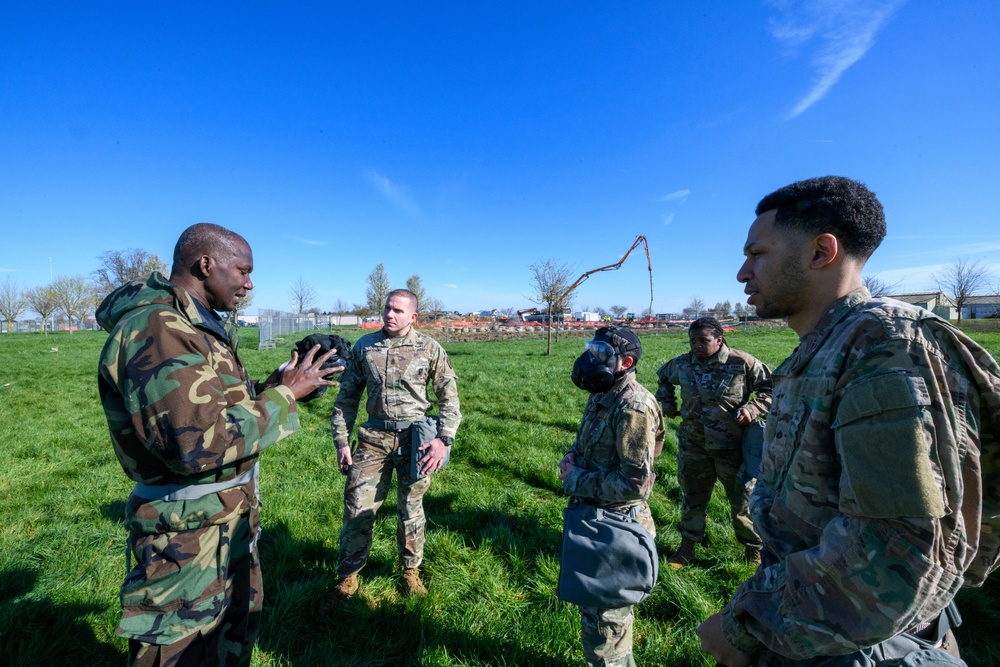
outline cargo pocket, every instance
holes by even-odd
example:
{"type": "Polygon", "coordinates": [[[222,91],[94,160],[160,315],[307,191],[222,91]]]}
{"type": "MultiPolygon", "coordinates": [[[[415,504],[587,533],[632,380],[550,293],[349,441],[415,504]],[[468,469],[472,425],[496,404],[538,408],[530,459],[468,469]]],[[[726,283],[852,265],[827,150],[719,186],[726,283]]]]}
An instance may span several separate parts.
{"type": "Polygon", "coordinates": [[[225,601],[225,576],[222,551],[229,539],[223,534],[231,528],[231,523],[175,533],[161,533],[139,537],[133,555],[138,561],[125,578],[120,591],[123,614],[116,634],[152,644],[170,644],[201,630],[207,630],[220,620],[225,601]]]}

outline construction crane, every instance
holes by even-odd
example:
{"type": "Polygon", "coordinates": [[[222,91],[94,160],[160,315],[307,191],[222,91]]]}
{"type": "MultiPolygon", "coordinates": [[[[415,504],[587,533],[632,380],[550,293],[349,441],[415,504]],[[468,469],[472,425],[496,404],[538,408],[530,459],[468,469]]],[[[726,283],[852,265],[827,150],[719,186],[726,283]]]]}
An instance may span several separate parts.
{"type": "Polygon", "coordinates": [[[636,239],[632,245],[619,261],[613,264],[588,271],[582,275],[567,289],[562,294],[559,298],[558,303],[562,303],[576,288],[592,275],[599,272],[619,269],[632,251],[641,244],[644,246],[649,273],[650,291],[650,300],[649,311],[652,315],[653,297],[653,289],[652,270],[647,239],[642,235],[638,235],[636,239]]]}

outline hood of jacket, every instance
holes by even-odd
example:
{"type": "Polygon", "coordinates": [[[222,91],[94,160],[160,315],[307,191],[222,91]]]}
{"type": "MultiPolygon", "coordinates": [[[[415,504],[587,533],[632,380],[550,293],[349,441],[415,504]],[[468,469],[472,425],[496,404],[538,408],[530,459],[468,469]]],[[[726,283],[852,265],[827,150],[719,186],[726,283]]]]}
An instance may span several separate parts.
{"type": "Polygon", "coordinates": [[[202,324],[202,318],[191,296],[184,290],[174,285],[157,271],[148,276],[137,279],[118,288],[109,294],[96,310],[95,317],[99,325],[105,330],[109,332],[129,313],[141,308],[151,306],[160,306],[172,308],[181,312],[194,324],[202,324]]]}

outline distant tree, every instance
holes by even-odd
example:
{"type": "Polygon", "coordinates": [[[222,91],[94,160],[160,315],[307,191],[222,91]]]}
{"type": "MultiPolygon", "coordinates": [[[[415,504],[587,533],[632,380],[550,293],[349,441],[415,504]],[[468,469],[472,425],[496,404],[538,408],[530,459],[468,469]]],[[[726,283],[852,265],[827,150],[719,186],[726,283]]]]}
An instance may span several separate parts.
{"type": "Polygon", "coordinates": [[[745,317],[746,311],[746,306],[741,302],[736,302],[733,308],[733,312],[736,318],[741,319],[745,317]]]}
{"type": "Polygon", "coordinates": [[[155,271],[167,274],[167,264],[156,254],[151,254],[141,249],[128,249],[107,251],[98,256],[99,268],[93,273],[93,277],[97,292],[97,297],[101,299],[115,289],[131,281],[148,275],[155,271]]]}
{"type": "Polygon", "coordinates": [[[623,305],[614,305],[609,308],[615,320],[622,319],[625,314],[628,310],[628,307],[623,305]]]}
{"type": "Polygon", "coordinates": [[[68,321],[71,334],[73,330],[73,319],[77,320],[78,325],[82,325],[83,320],[93,309],[95,302],[95,289],[92,283],[82,276],[74,276],[70,277],[59,277],[51,284],[59,310],[65,315],[68,321]]]}
{"type": "Polygon", "coordinates": [[[513,307],[505,307],[498,311],[500,316],[509,320],[514,318],[516,314],[516,309],[513,307]]]}
{"type": "Polygon", "coordinates": [[[603,319],[609,315],[609,310],[603,307],[597,306],[594,311],[603,319]]]}
{"type": "Polygon", "coordinates": [[[333,314],[337,316],[337,325],[340,326],[341,324],[341,319],[343,315],[350,312],[350,310],[345,302],[340,298],[338,298],[335,303],[333,309],[333,314]]]}
{"type": "Polygon", "coordinates": [[[373,314],[382,312],[390,289],[389,277],[384,267],[384,263],[379,262],[367,278],[366,298],[368,310],[373,314]]]}
{"type": "Polygon", "coordinates": [[[941,272],[932,275],[939,289],[953,298],[958,312],[958,323],[961,323],[962,310],[968,299],[988,287],[993,276],[986,265],[980,261],[962,258],[945,267],[941,272]]]}
{"type": "Polygon", "coordinates": [[[732,311],[732,307],[731,302],[727,300],[728,301],[716,302],[714,309],[717,317],[722,318],[728,318],[732,311]]]}
{"type": "Polygon", "coordinates": [[[23,291],[17,283],[8,275],[0,285],[0,314],[7,320],[7,330],[9,334],[12,330],[12,325],[28,307],[28,302],[23,291]]]}
{"type": "Polygon", "coordinates": [[[415,274],[406,280],[406,289],[412,292],[416,295],[419,309],[423,310],[425,306],[425,301],[427,297],[425,288],[422,286],[420,274],[415,274]]]}
{"type": "Polygon", "coordinates": [[[702,313],[705,309],[705,302],[699,297],[693,296],[688,306],[683,309],[683,314],[690,319],[696,319],[701,316],[702,313]]]}
{"type": "Polygon", "coordinates": [[[230,317],[234,325],[239,323],[239,315],[248,309],[252,305],[254,298],[254,291],[247,291],[245,295],[238,300],[235,308],[232,312],[230,317]]]}
{"type": "Polygon", "coordinates": [[[879,273],[862,276],[862,284],[869,292],[874,297],[888,296],[897,290],[900,284],[900,280],[894,283],[887,283],[878,277],[879,273]]]}
{"type": "Polygon", "coordinates": [[[299,277],[291,287],[289,291],[293,312],[298,313],[303,313],[313,306],[316,300],[316,290],[310,283],[299,277]]]}
{"type": "Polygon", "coordinates": [[[653,311],[651,308],[647,307],[641,312],[641,317],[646,318],[653,316],[653,311]]]}
{"type": "Polygon", "coordinates": [[[370,312],[368,306],[364,304],[353,304],[349,312],[359,318],[359,320],[364,318],[368,316],[370,312]]]}
{"type": "Polygon", "coordinates": [[[537,262],[530,265],[532,276],[531,286],[535,292],[531,300],[546,307],[547,350],[546,354],[551,356],[552,316],[557,313],[561,316],[566,308],[571,307],[572,296],[565,293],[570,284],[571,270],[567,265],[560,264],[553,260],[547,260],[543,262],[537,262]]]}
{"type": "Polygon", "coordinates": [[[38,313],[42,320],[42,328],[47,336],[47,331],[45,324],[59,308],[51,285],[44,285],[46,286],[34,287],[26,290],[25,297],[29,306],[34,312],[38,313]]]}
{"type": "Polygon", "coordinates": [[[427,297],[421,309],[425,313],[436,315],[444,311],[445,307],[443,301],[434,297],[427,297]]]}

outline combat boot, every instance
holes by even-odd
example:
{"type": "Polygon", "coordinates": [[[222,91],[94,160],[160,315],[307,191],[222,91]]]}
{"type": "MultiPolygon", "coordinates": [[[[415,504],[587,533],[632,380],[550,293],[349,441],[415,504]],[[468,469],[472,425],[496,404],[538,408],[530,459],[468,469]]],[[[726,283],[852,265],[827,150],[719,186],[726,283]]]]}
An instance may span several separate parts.
{"type": "Polygon", "coordinates": [[[357,574],[354,574],[347,577],[342,577],[327,596],[324,602],[320,608],[320,614],[324,616],[328,615],[335,609],[350,598],[357,592],[359,585],[357,574]]]}
{"type": "Polygon", "coordinates": [[[668,560],[668,564],[675,569],[680,569],[689,564],[695,560],[695,547],[696,543],[691,538],[683,537],[679,548],[668,560]]]}
{"type": "Polygon", "coordinates": [[[745,546],[744,558],[747,563],[758,567],[761,563],[761,554],[760,549],[761,548],[749,545],[745,546]]]}
{"type": "Polygon", "coordinates": [[[414,595],[422,597],[427,595],[427,590],[421,580],[418,568],[408,568],[404,570],[402,577],[402,586],[404,594],[414,595]]]}

